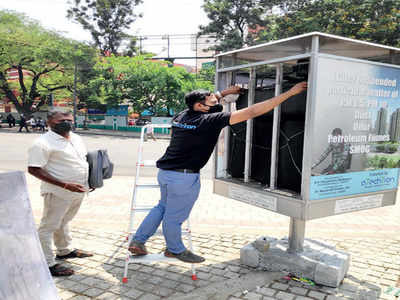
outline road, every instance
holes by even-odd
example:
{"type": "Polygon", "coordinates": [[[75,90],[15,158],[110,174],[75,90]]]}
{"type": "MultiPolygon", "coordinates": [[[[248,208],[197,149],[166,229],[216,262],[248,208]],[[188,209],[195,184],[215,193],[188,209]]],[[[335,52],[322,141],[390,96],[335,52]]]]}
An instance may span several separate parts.
{"type": "MultiPolygon", "coordinates": [[[[135,176],[135,167],[137,159],[139,139],[134,138],[110,136],[90,135],[85,135],[81,135],[89,151],[99,149],[107,149],[111,159],[114,164],[114,175],[121,176],[135,176]]],[[[28,155],[27,153],[35,138],[39,137],[40,133],[18,133],[0,130],[0,171],[10,171],[17,170],[26,171],[27,159],[28,155]]],[[[162,156],[169,143],[169,140],[159,139],[155,142],[151,140],[144,143],[144,150],[143,159],[150,160],[156,160],[162,156]]],[[[207,164],[202,170],[201,174],[202,178],[210,179],[212,174],[212,157],[207,164]]],[[[141,175],[147,177],[155,177],[157,173],[157,169],[153,168],[142,168],[141,175]]]]}

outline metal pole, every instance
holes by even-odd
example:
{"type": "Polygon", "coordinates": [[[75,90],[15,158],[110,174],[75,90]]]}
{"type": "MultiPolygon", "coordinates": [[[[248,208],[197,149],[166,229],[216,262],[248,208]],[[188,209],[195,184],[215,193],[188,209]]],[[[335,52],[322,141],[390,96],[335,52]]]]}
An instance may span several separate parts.
{"type": "MultiPolygon", "coordinates": [[[[280,120],[280,114],[281,112],[280,105],[274,108],[273,123],[272,145],[271,154],[270,182],[270,189],[272,190],[276,188],[277,169],[278,161],[278,155],[277,155],[279,147],[279,142],[280,120]]],[[[282,64],[276,64],[276,73],[275,92],[275,96],[280,96],[282,89],[282,76],[283,78],[282,69],[282,64]]]]}
{"type": "Polygon", "coordinates": [[[77,64],[75,59],[74,75],[74,79],[73,94],[73,111],[74,125],[75,129],[77,127],[76,116],[77,109],[76,96],[77,77],[77,64]]]}
{"type": "Polygon", "coordinates": [[[168,58],[170,58],[170,37],[171,36],[167,35],[168,45],[168,58]]]}
{"type": "MultiPolygon", "coordinates": [[[[317,63],[317,57],[319,49],[319,36],[316,35],[312,38],[310,67],[309,77],[308,75],[309,88],[307,94],[307,101],[306,122],[305,135],[304,139],[305,143],[303,149],[303,157],[302,182],[301,195],[304,202],[303,205],[303,217],[307,214],[309,194],[309,188],[311,172],[311,167],[306,167],[311,165],[311,155],[310,155],[312,148],[310,121],[312,113],[311,112],[311,102],[314,98],[315,92],[315,83],[317,63]]],[[[288,251],[289,253],[302,252],[303,248],[305,233],[305,229],[306,221],[291,217],[290,221],[289,236],[289,246],[288,251]]]]}
{"type": "Polygon", "coordinates": [[[88,125],[87,127],[88,119],[88,109],[86,105],[85,112],[85,117],[83,125],[83,129],[88,130],[88,125]]]}
{"type": "Polygon", "coordinates": [[[53,93],[50,93],[49,96],[49,100],[48,105],[49,107],[53,107],[54,103],[53,104],[54,98],[53,97],[53,93]]]}
{"type": "Polygon", "coordinates": [[[196,64],[195,68],[196,80],[197,78],[198,68],[197,63],[198,65],[197,55],[198,57],[197,53],[197,49],[198,43],[197,45],[198,38],[196,34],[195,45],[195,55],[196,53],[195,57],[196,55],[195,64],[196,64]]]}
{"type": "MultiPolygon", "coordinates": [[[[216,179],[222,177],[227,178],[228,155],[227,146],[228,146],[227,141],[229,138],[229,131],[226,127],[221,134],[223,135],[223,141],[220,140],[222,139],[221,135],[214,152],[214,173],[216,179]]],[[[215,79],[215,87],[217,91],[221,91],[226,88],[227,84],[227,73],[220,73],[216,72],[215,79]]],[[[224,105],[227,112],[231,109],[228,103],[224,105]]],[[[216,65],[219,65],[221,59],[217,57],[216,60],[216,65]]]]}
{"type": "Polygon", "coordinates": [[[303,251],[304,238],[305,234],[305,221],[291,217],[290,219],[289,238],[289,247],[287,251],[290,253],[299,253],[303,251]]]}
{"type": "MultiPolygon", "coordinates": [[[[247,121],[246,128],[246,132],[245,155],[244,178],[244,182],[248,182],[250,181],[251,169],[251,158],[252,146],[253,120],[252,119],[248,120],[247,121]]],[[[248,107],[250,107],[254,102],[255,95],[256,79],[256,75],[255,68],[251,68],[249,76],[248,97],[248,107]]]]}

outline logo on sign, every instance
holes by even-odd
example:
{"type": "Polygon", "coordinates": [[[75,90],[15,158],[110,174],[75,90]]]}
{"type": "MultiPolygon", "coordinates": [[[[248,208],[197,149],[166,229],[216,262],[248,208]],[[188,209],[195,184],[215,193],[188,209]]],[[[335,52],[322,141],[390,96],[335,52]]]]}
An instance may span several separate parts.
{"type": "Polygon", "coordinates": [[[366,187],[373,186],[386,185],[391,184],[395,182],[395,178],[394,177],[380,176],[382,177],[372,178],[368,178],[362,181],[361,180],[361,185],[366,187]]]}

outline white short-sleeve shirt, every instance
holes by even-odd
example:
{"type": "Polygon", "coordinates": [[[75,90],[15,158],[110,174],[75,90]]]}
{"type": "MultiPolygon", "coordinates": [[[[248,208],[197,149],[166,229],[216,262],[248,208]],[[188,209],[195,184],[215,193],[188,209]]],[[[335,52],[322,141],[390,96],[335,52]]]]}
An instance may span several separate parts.
{"type": "MultiPolygon", "coordinates": [[[[69,140],[52,131],[49,131],[35,140],[28,153],[28,167],[39,167],[45,170],[52,176],[63,182],[74,183],[80,184],[88,187],[88,164],[86,159],[87,151],[85,146],[81,137],[70,131],[69,140]]],[[[52,193],[59,197],[65,198],[78,197],[82,197],[81,193],[72,192],[58,186],[42,181],[41,190],[41,194],[52,193]]]]}

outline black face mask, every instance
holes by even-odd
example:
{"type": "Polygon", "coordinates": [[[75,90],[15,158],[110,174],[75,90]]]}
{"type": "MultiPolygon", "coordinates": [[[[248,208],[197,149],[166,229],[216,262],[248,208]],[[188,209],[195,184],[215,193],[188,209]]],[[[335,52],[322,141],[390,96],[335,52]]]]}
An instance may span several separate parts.
{"type": "Polygon", "coordinates": [[[72,122],[67,121],[63,121],[63,122],[58,123],[53,126],[52,130],[57,133],[61,135],[65,134],[71,131],[72,129],[72,122]]]}
{"type": "Polygon", "coordinates": [[[217,104],[212,106],[204,104],[205,105],[209,107],[209,109],[207,113],[213,113],[222,112],[223,108],[224,107],[220,104],[217,104]]]}

